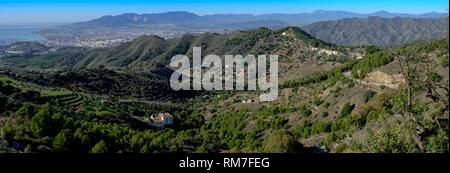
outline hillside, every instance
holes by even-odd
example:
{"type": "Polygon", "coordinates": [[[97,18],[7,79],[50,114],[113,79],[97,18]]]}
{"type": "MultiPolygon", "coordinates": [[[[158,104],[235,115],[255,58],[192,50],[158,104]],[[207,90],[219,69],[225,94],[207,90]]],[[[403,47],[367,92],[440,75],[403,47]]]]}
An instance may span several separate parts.
{"type": "Polygon", "coordinates": [[[392,50],[371,46],[343,47],[320,40],[295,27],[289,27],[278,30],[263,28],[220,35],[209,33],[198,35],[187,35],[181,38],[165,39],[154,36],[145,36],[112,48],[76,50],[78,56],[68,56],[57,61],[51,58],[59,52],[13,54],[0,58],[7,63],[0,70],[0,152],[144,153],[161,152],[266,152],[270,153],[377,152],[414,152],[439,153],[448,152],[449,87],[448,40],[428,40],[397,46],[392,50]],[[168,87],[168,79],[173,69],[167,68],[168,61],[175,54],[192,55],[192,46],[201,46],[203,55],[213,53],[218,55],[231,54],[279,54],[279,95],[276,101],[264,102],[257,99],[262,91],[221,91],[175,92],[168,87]],[[172,114],[174,123],[163,128],[152,127],[140,120],[161,113],[172,114]],[[26,59],[51,64],[37,70],[30,70],[26,59]],[[13,57],[23,56],[20,67],[15,64],[13,57]],[[410,65],[403,73],[400,66],[407,61],[410,65]]]}
{"type": "Polygon", "coordinates": [[[193,46],[202,47],[202,54],[231,55],[240,54],[244,55],[251,54],[257,55],[262,54],[277,54],[282,57],[281,61],[289,62],[294,61],[298,62],[303,61],[327,61],[339,59],[341,61],[353,56],[347,56],[350,52],[343,49],[337,55],[326,55],[320,56],[314,48],[319,48],[325,50],[337,50],[338,46],[316,39],[307,33],[296,27],[290,27],[278,30],[272,30],[265,28],[256,29],[247,31],[239,31],[221,35],[212,33],[208,33],[197,35],[186,35],[180,38],[164,39],[157,36],[142,36],[130,42],[124,43],[116,47],[111,48],[91,49],[67,48],[47,54],[31,54],[29,53],[8,55],[2,58],[5,63],[15,67],[30,67],[41,62],[43,69],[78,68],[93,68],[104,67],[112,69],[116,69],[136,71],[152,71],[153,67],[158,64],[163,66],[167,65],[173,56],[179,54],[183,54],[192,57],[192,50],[193,46]],[[48,59],[49,56],[56,57],[52,59],[48,59]]]}
{"type": "Polygon", "coordinates": [[[448,29],[449,22],[448,17],[433,19],[425,19],[403,18],[396,17],[394,18],[369,17],[361,19],[355,18],[350,18],[333,21],[325,21],[316,23],[302,27],[305,31],[318,38],[329,42],[341,45],[368,45],[366,44],[381,46],[392,46],[394,45],[408,43],[419,40],[435,39],[440,38],[448,38],[449,28],[448,29]]]}

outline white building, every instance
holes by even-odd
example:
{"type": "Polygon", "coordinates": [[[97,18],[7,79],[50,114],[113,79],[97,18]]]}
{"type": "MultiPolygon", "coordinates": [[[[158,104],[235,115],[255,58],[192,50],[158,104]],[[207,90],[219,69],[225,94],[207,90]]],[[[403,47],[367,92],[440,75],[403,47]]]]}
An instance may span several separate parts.
{"type": "Polygon", "coordinates": [[[149,116],[151,117],[143,117],[145,118],[135,117],[135,118],[139,119],[144,122],[148,123],[149,126],[158,127],[158,128],[162,128],[165,126],[174,124],[173,123],[173,116],[169,113],[158,113],[160,114],[149,116]]]}

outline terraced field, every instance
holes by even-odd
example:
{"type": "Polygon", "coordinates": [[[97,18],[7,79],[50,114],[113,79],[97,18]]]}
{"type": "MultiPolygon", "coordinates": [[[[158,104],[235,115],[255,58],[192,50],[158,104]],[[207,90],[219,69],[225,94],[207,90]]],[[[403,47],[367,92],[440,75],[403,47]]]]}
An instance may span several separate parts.
{"type": "Polygon", "coordinates": [[[66,95],[64,97],[64,95],[56,99],[55,100],[56,104],[76,110],[81,107],[83,103],[84,97],[82,94],[74,93],[73,93],[66,95]]]}

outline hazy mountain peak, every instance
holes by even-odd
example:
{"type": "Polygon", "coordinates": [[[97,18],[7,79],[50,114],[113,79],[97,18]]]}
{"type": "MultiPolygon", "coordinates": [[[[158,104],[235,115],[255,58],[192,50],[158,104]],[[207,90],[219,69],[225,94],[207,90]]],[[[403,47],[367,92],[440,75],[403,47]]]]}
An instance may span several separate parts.
{"type": "MultiPolygon", "coordinates": [[[[163,14],[178,15],[186,15],[199,16],[195,14],[190,12],[184,11],[167,11],[169,12],[160,13],[159,14],[163,14]]],[[[157,13],[155,13],[157,14],[159,13],[157,13]]]]}
{"type": "Polygon", "coordinates": [[[316,10],[311,13],[309,14],[316,15],[330,15],[342,13],[351,13],[351,12],[336,10],[316,10]]]}
{"type": "Polygon", "coordinates": [[[373,14],[392,14],[390,12],[383,10],[379,10],[381,11],[377,11],[373,14]]]}

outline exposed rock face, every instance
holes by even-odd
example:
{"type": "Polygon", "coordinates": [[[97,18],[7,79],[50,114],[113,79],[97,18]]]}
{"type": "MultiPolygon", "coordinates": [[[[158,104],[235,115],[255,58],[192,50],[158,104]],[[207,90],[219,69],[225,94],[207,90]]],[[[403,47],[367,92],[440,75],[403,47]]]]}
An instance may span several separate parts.
{"type": "Polygon", "coordinates": [[[395,84],[404,83],[405,81],[402,74],[396,74],[390,75],[383,72],[378,71],[374,71],[374,72],[369,73],[366,78],[367,81],[372,82],[387,84],[395,84]]]}

